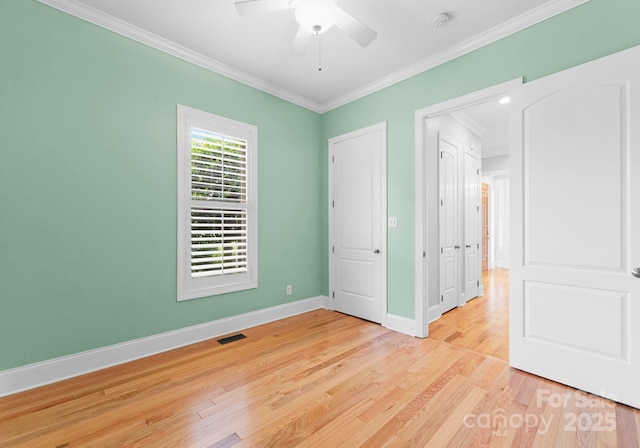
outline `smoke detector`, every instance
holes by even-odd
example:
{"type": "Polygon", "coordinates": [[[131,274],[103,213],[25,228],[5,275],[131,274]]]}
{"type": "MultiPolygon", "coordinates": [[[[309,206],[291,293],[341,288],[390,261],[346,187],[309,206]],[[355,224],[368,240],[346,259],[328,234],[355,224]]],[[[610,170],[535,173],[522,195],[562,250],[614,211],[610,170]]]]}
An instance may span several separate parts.
{"type": "Polygon", "coordinates": [[[448,24],[448,23],[451,19],[450,15],[446,13],[441,13],[433,18],[432,21],[433,25],[437,28],[441,28],[448,24]]]}

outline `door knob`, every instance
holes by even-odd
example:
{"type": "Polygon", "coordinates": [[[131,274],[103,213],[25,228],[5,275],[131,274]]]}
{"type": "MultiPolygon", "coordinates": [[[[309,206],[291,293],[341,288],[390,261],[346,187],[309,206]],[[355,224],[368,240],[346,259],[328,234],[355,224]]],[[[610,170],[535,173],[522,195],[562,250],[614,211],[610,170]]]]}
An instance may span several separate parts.
{"type": "Polygon", "coordinates": [[[460,246],[459,245],[455,245],[454,248],[456,249],[460,249],[460,246]]]}
{"type": "Polygon", "coordinates": [[[633,269],[632,269],[631,273],[634,277],[639,278],[640,278],[640,268],[635,268],[633,269]]]}
{"type": "Polygon", "coordinates": [[[380,250],[378,249],[374,249],[373,252],[375,254],[379,254],[380,252],[380,250]]]}
{"type": "Polygon", "coordinates": [[[466,248],[470,248],[473,246],[471,245],[466,245],[465,244],[466,248]]]}

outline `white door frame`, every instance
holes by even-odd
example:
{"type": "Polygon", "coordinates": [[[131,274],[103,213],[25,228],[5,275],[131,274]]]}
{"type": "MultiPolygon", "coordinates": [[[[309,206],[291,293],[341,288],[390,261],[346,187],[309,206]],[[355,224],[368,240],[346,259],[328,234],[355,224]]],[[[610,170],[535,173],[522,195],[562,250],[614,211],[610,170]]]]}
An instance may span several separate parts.
{"type": "Polygon", "coordinates": [[[415,336],[424,338],[428,336],[428,323],[436,317],[429,315],[427,291],[434,282],[439,283],[439,268],[435,262],[430,265],[427,261],[432,251],[439,252],[437,248],[429,247],[428,242],[429,231],[437,233],[437,229],[429,228],[426,216],[428,209],[427,201],[437,203],[438,191],[428,186],[427,180],[438,175],[437,150],[432,160],[429,156],[434,149],[427,146],[427,128],[428,120],[432,118],[507,95],[514,89],[522,84],[522,77],[516,79],[415,111],[415,255],[415,321],[416,325],[415,336]]]}
{"type": "MultiPolygon", "coordinates": [[[[332,155],[332,145],[340,141],[357,137],[374,132],[380,132],[381,138],[381,149],[382,153],[380,170],[382,174],[380,181],[382,194],[380,199],[381,221],[381,236],[380,255],[382,262],[381,295],[380,299],[381,305],[381,326],[388,326],[387,321],[387,180],[386,176],[387,170],[387,122],[382,122],[367,127],[334,137],[329,139],[328,144],[328,206],[329,212],[328,216],[329,238],[328,250],[329,270],[329,291],[334,291],[335,291],[334,256],[333,258],[332,247],[334,239],[333,224],[333,209],[332,205],[333,197],[333,175],[331,155],[332,155]]],[[[330,292],[328,309],[333,310],[335,309],[334,299],[330,292]]]]}

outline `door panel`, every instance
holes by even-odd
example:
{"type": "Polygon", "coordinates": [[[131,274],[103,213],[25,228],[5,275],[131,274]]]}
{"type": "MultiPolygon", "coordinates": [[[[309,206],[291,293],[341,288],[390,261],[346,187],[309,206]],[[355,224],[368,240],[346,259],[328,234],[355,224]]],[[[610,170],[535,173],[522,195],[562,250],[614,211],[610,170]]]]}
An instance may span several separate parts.
{"type": "Polygon", "coordinates": [[[640,51],[638,47],[523,85],[512,98],[512,141],[510,158],[512,178],[512,249],[510,321],[510,364],[514,367],[640,408],[640,324],[640,279],[631,275],[631,269],[640,265],[640,238],[630,230],[640,228],[640,201],[630,196],[640,190],[640,64],[640,51]]]}
{"type": "Polygon", "coordinates": [[[624,222],[626,218],[623,208],[625,173],[628,169],[625,157],[626,148],[625,127],[621,117],[626,88],[622,85],[603,84],[572,88],[555,92],[524,109],[524,177],[527,208],[525,212],[525,258],[527,264],[545,264],[562,265],[585,269],[622,270],[623,255],[626,245],[624,239],[624,222]],[[550,219],[550,216],[562,216],[562,219],[550,219]],[[599,210],[595,216],[593,210],[599,210]]]}
{"type": "Polygon", "coordinates": [[[330,140],[330,168],[331,188],[330,231],[331,235],[330,270],[330,281],[335,310],[375,322],[381,323],[384,295],[383,287],[385,278],[384,254],[387,252],[384,246],[383,223],[385,218],[383,190],[384,163],[386,139],[386,128],[383,124],[338,137],[330,140]]]}
{"type": "Polygon", "coordinates": [[[356,142],[348,141],[336,146],[335,151],[338,159],[335,163],[337,185],[341,191],[336,191],[334,197],[340,199],[336,203],[340,237],[339,241],[341,248],[351,250],[360,250],[372,252],[376,242],[373,235],[375,230],[371,224],[373,218],[380,218],[373,214],[380,211],[376,209],[376,201],[380,199],[373,195],[379,187],[375,185],[377,177],[373,167],[375,154],[369,146],[369,142],[362,138],[356,142]]]}
{"type": "Polygon", "coordinates": [[[439,134],[440,169],[439,167],[440,181],[440,241],[441,249],[440,272],[441,305],[440,310],[441,314],[447,312],[458,305],[458,285],[459,281],[458,268],[458,256],[459,252],[458,237],[458,163],[459,145],[448,138],[439,134]]]}
{"type": "Polygon", "coordinates": [[[625,318],[628,295],[620,292],[545,283],[540,282],[526,281],[524,287],[525,326],[524,331],[527,338],[556,344],[570,350],[579,350],[596,355],[604,355],[626,361],[624,348],[627,335],[625,318]],[[575,309],[580,309],[580,320],[573,323],[570,332],[566,331],[565,322],[575,320],[575,309]],[[602,333],[593,328],[608,327],[613,330],[602,333]],[[548,312],[554,310],[553,314],[548,312]]]}
{"type": "Polygon", "coordinates": [[[360,297],[365,300],[375,300],[374,295],[374,275],[375,265],[374,261],[346,259],[339,260],[340,265],[338,269],[341,281],[339,291],[342,293],[360,297]]]}

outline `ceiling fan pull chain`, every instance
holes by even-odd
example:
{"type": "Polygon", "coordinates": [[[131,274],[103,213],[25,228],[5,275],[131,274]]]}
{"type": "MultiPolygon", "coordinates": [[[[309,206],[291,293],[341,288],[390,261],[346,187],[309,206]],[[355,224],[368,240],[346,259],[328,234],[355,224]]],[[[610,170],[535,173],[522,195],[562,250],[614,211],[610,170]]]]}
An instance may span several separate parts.
{"type": "Polygon", "coordinates": [[[318,42],[318,71],[322,71],[321,56],[321,44],[320,27],[315,25],[314,30],[316,31],[316,35],[318,42]]]}
{"type": "Polygon", "coordinates": [[[320,37],[318,34],[318,71],[322,71],[321,56],[321,44],[320,37]]]}

